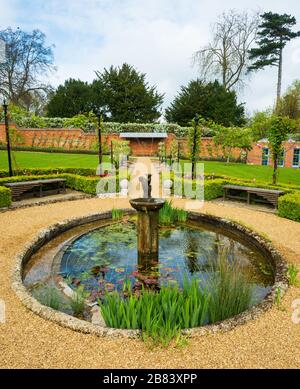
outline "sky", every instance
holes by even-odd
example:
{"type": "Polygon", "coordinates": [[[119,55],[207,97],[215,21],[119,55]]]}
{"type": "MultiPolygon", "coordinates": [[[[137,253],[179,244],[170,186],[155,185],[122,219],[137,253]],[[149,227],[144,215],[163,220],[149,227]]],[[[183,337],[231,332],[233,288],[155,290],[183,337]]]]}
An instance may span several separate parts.
{"type": "MultiPolygon", "coordinates": [[[[46,34],[48,45],[54,45],[54,55],[57,71],[49,76],[50,83],[55,87],[70,77],[90,82],[95,78],[95,71],[113,66],[119,66],[126,62],[134,66],[140,71],[147,74],[147,81],[152,85],[156,85],[159,92],[165,94],[164,108],[168,106],[178,92],[181,86],[200,76],[197,67],[193,65],[192,57],[194,52],[209,42],[211,38],[211,26],[222,12],[234,9],[239,11],[248,10],[257,10],[291,14],[296,17],[298,30],[300,30],[300,0],[150,0],[9,0],[0,0],[0,30],[9,26],[29,31],[38,28],[46,34]]],[[[247,114],[273,106],[276,90],[276,69],[268,68],[252,75],[243,91],[238,94],[239,102],[245,102],[247,114]]],[[[296,78],[300,79],[300,38],[288,43],[284,53],[283,92],[296,78]]]]}

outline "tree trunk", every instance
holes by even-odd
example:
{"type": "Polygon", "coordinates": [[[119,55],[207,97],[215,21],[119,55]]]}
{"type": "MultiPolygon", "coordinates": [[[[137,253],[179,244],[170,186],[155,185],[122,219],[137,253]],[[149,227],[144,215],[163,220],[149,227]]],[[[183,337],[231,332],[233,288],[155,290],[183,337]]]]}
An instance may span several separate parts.
{"type": "Polygon", "coordinates": [[[282,47],[280,50],[279,59],[278,74],[277,89],[276,106],[276,113],[278,112],[281,95],[282,77],[282,63],[283,59],[282,57],[283,51],[282,47]]]}
{"type": "Polygon", "coordinates": [[[277,177],[278,161],[278,156],[276,155],[274,155],[274,160],[273,165],[274,163],[273,176],[273,182],[272,180],[273,185],[276,185],[277,181],[277,177]]]}

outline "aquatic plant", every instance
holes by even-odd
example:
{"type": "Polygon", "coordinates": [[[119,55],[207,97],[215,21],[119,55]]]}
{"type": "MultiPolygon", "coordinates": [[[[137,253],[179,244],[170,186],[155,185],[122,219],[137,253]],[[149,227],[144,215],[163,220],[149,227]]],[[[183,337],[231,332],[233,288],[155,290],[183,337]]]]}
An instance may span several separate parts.
{"type": "Polygon", "coordinates": [[[212,323],[218,322],[237,315],[248,309],[251,303],[253,293],[253,289],[252,285],[248,283],[244,275],[239,264],[235,259],[231,263],[227,258],[226,249],[221,250],[217,263],[210,265],[212,266],[213,276],[210,282],[211,298],[208,311],[209,317],[209,321],[212,323]]]}
{"type": "Polygon", "coordinates": [[[112,211],[112,219],[115,220],[121,220],[123,218],[124,214],[124,212],[123,211],[119,209],[113,208],[112,211]]]}
{"type": "Polygon", "coordinates": [[[76,289],[71,299],[70,304],[71,307],[75,316],[82,316],[84,311],[85,305],[85,301],[89,295],[89,293],[85,291],[84,287],[83,285],[79,285],[76,289]]]}
{"type": "Polygon", "coordinates": [[[218,322],[237,315],[248,309],[252,302],[253,288],[246,280],[237,261],[228,261],[225,249],[220,251],[220,255],[217,261],[209,265],[212,275],[207,287],[203,288],[199,281],[194,278],[190,281],[185,278],[183,284],[183,288],[179,289],[177,285],[162,286],[159,291],[147,290],[143,285],[139,295],[135,295],[131,290],[130,282],[124,283],[123,296],[115,292],[106,294],[103,301],[99,301],[100,309],[107,326],[115,328],[132,329],[142,329],[142,339],[147,340],[151,339],[154,344],[159,344],[166,346],[175,340],[179,340],[182,329],[197,327],[205,324],[218,322]]]}
{"type": "Polygon", "coordinates": [[[204,325],[207,319],[208,307],[211,294],[199,287],[198,281],[194,279],[190,282],[185,280],[182,292],[177,286],[162,286],[159,292],[153,292],[143,287],[139,297],[130,292],[130,287],[127,283],[124,288],[129,296],[123,299],[118,293],[114,292],[110,294],[107,293],[103,301],[99,303],[102,315],[107,325],[114,328],[141,329],[143,340],[151,339],[154,344],[161,344],[166,347],[173,339],[179,339],[179,335],[182,328],[189,328],[204,325]]]}
{"type": "Polygon", "coordinates": [[[61,299],[59,293],[56,288],[48,286],[46,289],[39,293],[35,292],[34,295],[42,304],[47,306],[53,309],[57,310],[60,308],[61,304],[61,299]]]}
{"type": "Polygon", "coordinates": [[[292,286],[300,287],[300,282],[298,278],[299,269],[293,264],[289,264],[288,267],[287,274],[289,285],[292,286]]]}
{"type": "Polygon", "coordinates": [[[159,212],[159,224],[164,226],[168,226],[173,225],[177,222],[184,222],[187,220],[188,214],[185,210],[174,207],[173,207],[171,202],[166,201],[163,207],[159,212]]]}

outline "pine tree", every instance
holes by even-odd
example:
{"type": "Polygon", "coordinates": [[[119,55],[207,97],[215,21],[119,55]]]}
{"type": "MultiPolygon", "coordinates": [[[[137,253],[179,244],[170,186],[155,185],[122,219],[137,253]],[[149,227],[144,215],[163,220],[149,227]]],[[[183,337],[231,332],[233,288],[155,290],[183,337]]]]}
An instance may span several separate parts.
{"type": "Polygon", "coordinates": [[[248,67],[248,71],[260,70],[268,66],[274,66],[278,68],[277,90],[276,107],[277,109],[280,99],[281,93],[283,58],[283,49],[290,40],[300,36],[300,31],[296,32],[292,32],[292,28],[296,23],[296,18],[286,14],[281,15],[276,13],[268,12],[261,15],[262,22],[259,26],[259,30],[257,34],[259,38],[256,42],[259,47],[252,48],[249,52],[250,60],[257,60],[248,67]]]}

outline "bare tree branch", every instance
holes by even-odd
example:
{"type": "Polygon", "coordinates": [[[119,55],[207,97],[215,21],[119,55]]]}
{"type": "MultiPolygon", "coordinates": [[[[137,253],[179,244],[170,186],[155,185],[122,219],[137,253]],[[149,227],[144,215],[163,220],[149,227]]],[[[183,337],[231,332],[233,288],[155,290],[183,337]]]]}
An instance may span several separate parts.
{"type": "Polygon", "coordinates": [[[237,11],[231,10],[227,13],[220,14],[218,21],[212,27],[212,33],[213,37],[212,42],[195,53],[193,58],[195,63],[199,68],[202,78],[206,80],[213,80],[218,79],[228,91],[233,88],[241,88],[244,83],[243,79],[246,74],[247,68],[249,64],[249,56],[248,52],[255,41],[259,22],[259,12],[253,12],[250,14],[247,12],[238,13],[237,11]]]}

